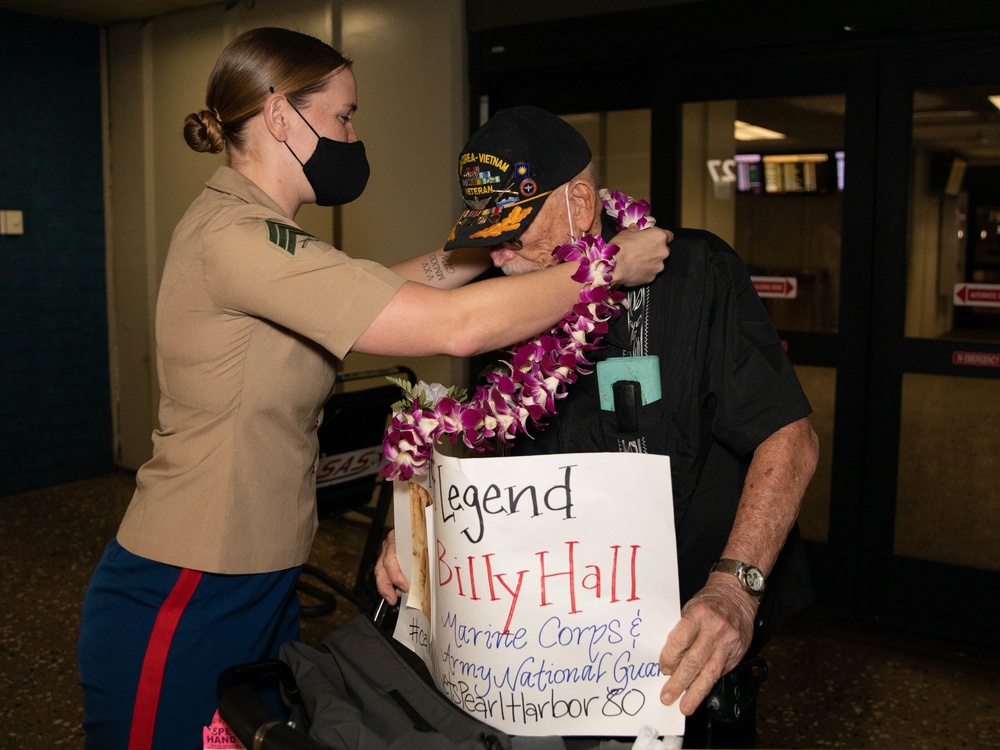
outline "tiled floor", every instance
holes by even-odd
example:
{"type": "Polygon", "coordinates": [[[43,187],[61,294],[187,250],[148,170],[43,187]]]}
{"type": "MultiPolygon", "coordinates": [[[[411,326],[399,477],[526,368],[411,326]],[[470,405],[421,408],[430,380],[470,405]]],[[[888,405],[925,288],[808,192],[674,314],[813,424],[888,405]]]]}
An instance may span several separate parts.
{"type": "MultiPolygon", "coordinates": [[[[792,622],[767,648],[771,676],[763,685],[759,703],[759,746],[763,748],[911,748],[915,749],[1000,748],[1000,656],[971,655],[941,647],[895,642],[835,628],[810,616],[792,622]]],[[[124,472],[0,499],[0,716],[0,750],[34,750],[83,747],[82,711],[74,654],[81,600],[92,569],[131,495],[134,477],[124,472]]],[[[354,570],[360,535],[358,523],[331,520],[323,522],[311,560],[327,570],[354,570]]],[[[357,612],[346,604],[333,614],[304,622],[302,639],[310,643],[357,612]]]]}

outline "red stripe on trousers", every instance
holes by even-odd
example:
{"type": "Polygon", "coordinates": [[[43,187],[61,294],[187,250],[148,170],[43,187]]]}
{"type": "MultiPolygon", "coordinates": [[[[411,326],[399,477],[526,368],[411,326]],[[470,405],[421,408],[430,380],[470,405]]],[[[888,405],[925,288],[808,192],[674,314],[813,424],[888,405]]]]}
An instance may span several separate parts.
{"type": "Polygon", "coordinates": [[[202,576],[200,572],[182,569],[180,576],[162,606],[156,618],[142,666],[133,713],[128,750],[151,750],[152,746],[157,710],[168,652],[179,621],[202,576]]]}

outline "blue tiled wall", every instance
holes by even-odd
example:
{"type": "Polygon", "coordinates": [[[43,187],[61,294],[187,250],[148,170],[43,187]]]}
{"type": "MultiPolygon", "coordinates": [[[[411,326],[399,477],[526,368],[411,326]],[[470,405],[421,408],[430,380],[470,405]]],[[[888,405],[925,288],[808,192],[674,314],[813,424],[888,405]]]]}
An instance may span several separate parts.
{"type": "Polygon", "coordinates": [[[0,83],[6,107],[0,122],[0,209],[23,210],[24,236],[0,235],[0,496],[102,473],[112,468],[112,439],[108,357],[103,196],[99,30],[91,25],[69,23],[0,10],[0,83]]]}

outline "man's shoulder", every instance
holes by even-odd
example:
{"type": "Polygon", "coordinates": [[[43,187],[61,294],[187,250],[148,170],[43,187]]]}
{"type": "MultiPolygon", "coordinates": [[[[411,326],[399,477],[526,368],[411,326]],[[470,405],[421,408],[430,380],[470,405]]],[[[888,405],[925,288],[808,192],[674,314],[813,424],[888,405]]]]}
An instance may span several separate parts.
{"type": "Polygon", "coordinates": [[[705,252],[734,254],[735,252],[727,242],[717,235],[707,230],[692,228],[682,227],[671,229],[675,237],[669,245],[672,251],[676,248],[688,251],[694,250],[705,252]]]}
{"type": "Polygon", "coordinates": [[[744,264],[736,252],[724,239],[707,230],[687,228],[671,229],[675,238],[669,243],[670,253],[666,266],[667,275],[702,276],[720,276],[726,279],[743,276],[746,271],[744,264]]]}

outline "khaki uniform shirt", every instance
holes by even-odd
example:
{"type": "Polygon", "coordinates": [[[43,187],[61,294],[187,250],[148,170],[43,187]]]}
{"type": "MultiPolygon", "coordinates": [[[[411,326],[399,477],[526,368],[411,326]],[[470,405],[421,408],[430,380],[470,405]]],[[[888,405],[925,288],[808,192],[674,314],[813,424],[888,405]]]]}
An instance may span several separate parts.
{"type": "Polygon", "coordinates": [[[224,574],[265,573],[305,563],[315,532],[315,464],[319,450],[316,431],[340,361],[403,284],[404,279],[374,262],[353,259],[303,231],[283,214],[271,198],[233,169],[220,168],[180,221],[173,236],[161,282],[156,315],[157,367],[160,386],[159,429],[153,434],[153,457],[138,471],[136,491],[118,533],[118,543],[136,555],[182,567],[224,574]]]}

